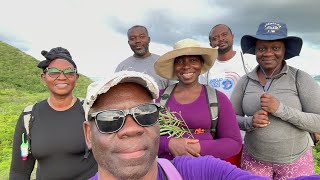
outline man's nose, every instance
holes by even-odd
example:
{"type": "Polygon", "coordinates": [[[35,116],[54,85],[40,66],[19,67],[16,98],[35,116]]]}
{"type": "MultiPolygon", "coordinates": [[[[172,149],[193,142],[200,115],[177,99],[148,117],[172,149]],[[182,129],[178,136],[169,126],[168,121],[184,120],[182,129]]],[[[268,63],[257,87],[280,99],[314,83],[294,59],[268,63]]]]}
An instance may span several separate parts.
{"type": "Polygon", "coordinates": [[[144,127],[140,126],[134,119],[132,115],[128,115],[125,117],[125,121],[123,126],[117,133],[120,138],[126,137],[130,137],[137,136],[143,134],[144,130],[144,127]]]}

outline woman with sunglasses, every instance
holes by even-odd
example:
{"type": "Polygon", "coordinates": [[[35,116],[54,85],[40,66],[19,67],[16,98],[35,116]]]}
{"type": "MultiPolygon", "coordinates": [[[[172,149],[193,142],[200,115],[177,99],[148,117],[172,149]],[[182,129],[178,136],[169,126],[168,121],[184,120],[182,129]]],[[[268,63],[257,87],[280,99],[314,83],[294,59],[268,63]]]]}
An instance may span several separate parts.
{"type": "Polygon", "coordinates": [[[93,155],[90,155],[85,143],[82,125],[85,120],[84,112],[80,100],[73,96],[72,92],[79,77],[77,71],[77,67],[68,50],[61,47],[50,49],[50,52],[44,51],[40,53],[47,59],[38,63],[38,67],[42,69],[41,79],[46,85],[50,94],[50,98],[37,103],[33,106],[32,113],[33,119],[30,120],[29,127],[29,137],[26,136],[26,126],[23,121],[24,116],[23,112],[20,116],[16,126],[13,143],[12,159],[10,173],[10,180],[16,180],[29,179],[37,160],[37,179],[57,179],[61,180],[66,179],[87,179],[93,176],[97,171],[97,165],[93,155]],[[29,152],[24,154],[25,143],[29,143],[29,152]]]}
{"type": "Polygon", "coordinates": [[[213,136],[212,129],[212,120],[209,108],[209,100],[206,98],[212,97],[205,92],[211,93],[207,89],[205,85],[199,84],[198,79],[199,75],[204,73],[211,68],[217,56],[217,49],[200,47],[199,43],[192,39],[184,39],[176,43],[173,50],[161,56],[155,63],[155,69],[158,75],[171,80],[178,80],[173,89],[172,94],[169,98],[164,95],[164,90],[160,91],[161,99],[167,99],[166,109],[172,112],[180,112],[182,117],[193,134],[194,139],[191,139],[186,136],[179,138],[168,138],[168,134],[160,137],[159,157],[170,159],[175,157],[184,155],[196,157],[206,155],[211,155],[217,158],[225,159],[239,153],[242,145],[240,130],[237,123],[235,114],[230,101],[222,92],[216,90],[216,97],[218,104],[218,109],[217,124],[215,130],[216,132],[213,136]]]}

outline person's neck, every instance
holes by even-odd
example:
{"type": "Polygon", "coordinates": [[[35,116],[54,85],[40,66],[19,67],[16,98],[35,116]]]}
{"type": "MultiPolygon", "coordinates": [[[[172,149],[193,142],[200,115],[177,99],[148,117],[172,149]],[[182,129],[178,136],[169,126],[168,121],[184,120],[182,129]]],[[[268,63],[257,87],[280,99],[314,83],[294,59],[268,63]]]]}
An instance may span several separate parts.
{"type": "Polygon", "coordinates": [[[177,87],[181,92],[181,90],[184,91],[189,91],[190,93],[190,90],[193,90],[197,88],[201,88],[202,86],[197,80],[196,82],[188,84],[185,84],[181,82],[178,82],[177,87]]]}
{"type": "Polygon", "coordinates": [[[236,55],[236,51],[232,50],[234,49],[229,49],[231,50],[227,52],[222,54],[220,52],[218,55],[217,59],[220,61],[227,61],[231,59],[236,55]]]}
{"type": "Polygon", "coordinates": [[[65,96],[60,96],[52,95],[48,98],[47,102],[48,101],[49,106],[58,111],[64,111],[68,109],[73,106],[77,99],[72,94],[65,96]]]}
{"type": "Polygon", "coordinates": [[[150,56],[151,54],[152,53],[148,52],[142,56],[140,56],[136,54],[132,55],[136,58],[140,58],[143,59],[150,56]]]}

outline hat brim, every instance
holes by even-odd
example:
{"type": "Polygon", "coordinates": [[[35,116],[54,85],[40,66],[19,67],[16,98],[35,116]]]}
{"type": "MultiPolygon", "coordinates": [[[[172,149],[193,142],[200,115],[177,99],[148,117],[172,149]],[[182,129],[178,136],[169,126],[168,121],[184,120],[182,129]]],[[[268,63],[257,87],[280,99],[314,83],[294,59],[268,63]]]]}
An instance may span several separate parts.
{"type": "Polygon", "coordinates": [[[87,121],[89,111],[97,98],[101,94],[103,94],[113,87],[121,83],[130,82],[132,82],[140,85],[144,87],[149,91],[152,96],[153,99],[157,99],[159,95],[159,88],[157,84],[154,79],[150,76],[146,74],[140,72],[130,71],[121,71],[114,74],[114,75],[109,78],[104,79],[99,81],[96,81],[92,83],[88,86],[87,91],[86,97],[83,105],[85,112],[85,117],[87,121]]]}
{"type": "Polygon", "coordinates": [[[251,54],[255,55],[255,51],[256,41],[259,40],[273,41],[278,40],[284,41],[285,45],[285,51],[284,60],[286,60],[299,55],[300,54],[303,42],[301,38],[293,36],[283,37],[285,38],[280,38],[279,36],[273,35],[257,35],[259,36],[244,35],[241,39],[241,48],[243,53],[246,54],[251,54]]]}
{"type": "Polygon", "coordinates": [[[162,77],[171,80],[178,80],[178,77],[175,75],[174,70],[174,59],[177,57],[187,55],[199,55],[203,57],[204,62],[203,66],[201,70],[201,74],[202,74],[208,71],[213,65],[218,56],[218,52],[216,48],[193,47],[188,47],[186,48],[176,49],[166,53],[159,58],[154,64],[154,68],[157,74],[162,77]]]}

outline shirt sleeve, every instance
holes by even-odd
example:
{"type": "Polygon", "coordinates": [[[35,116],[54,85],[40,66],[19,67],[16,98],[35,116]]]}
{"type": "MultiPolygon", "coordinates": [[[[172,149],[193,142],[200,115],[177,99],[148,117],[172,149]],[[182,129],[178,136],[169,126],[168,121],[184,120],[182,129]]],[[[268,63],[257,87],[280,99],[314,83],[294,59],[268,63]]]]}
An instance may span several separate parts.
{"type": "Polygon", "coordinates": [[[240,151],[242,145],[242,141],[240,131],[232,105],[228,97],[221,92],[218,91],[217,96],[218,94],[219,113],[216,132],[217,131],[215,139],[211,140],[200,140],[201,151],[200,155],[212,155],[215,157],[222,158],[222,159],[230,157],[236,154],[240,151]]]}
{"type": "Polygon", "coordinates": [[[175,157],[172,162],[177,169],[184,180],[203,179],[209,179],[216,180],[214,179],[225,180],[266,180],[270,179],[267,177],[263,177],[254,175],[247,171],[242,170],[231,164],[211,156],[205,156],[196,158],[185,156],[175,157]]]}
{"type": "Polygon", "coordinates": [[[22,133],[26,133],[23,122],[23,114],[21,114],[17,122],[14,134],[13,141],[12,157],[10,170],[9,179],[12,180],[29,180],[34,167],[35,161],[34,157],[30,153],[28,156],[27,160],[22,160],[20,152],[20,146],[22,142],[22,133]]]}
{"type": "Polygon", "coordinates": [[[252,125],[252,116],[245,116],[245,115],[242,108],[242,104],[245,88],[247,85],[248,78],[245,76],[243,76],[237,83],[233,92],[230,99],[234,109],[239,127],[242,130],[246,131],[250,131],[254,130],[254,127],[252,125]]]}
{"type": "Polygon", "coordinates": [[[299,73],[297,76],[297,86],[299,98],[302,106],[302,111],[291,107],[284,104],[280,102],[280,104],[277,110],[273,115],[278,117],[285,121],[289,122],[298,128],[307,131],[320,133],[320,87],[310,75],[300,69],[297,73],[299,73]]]}

